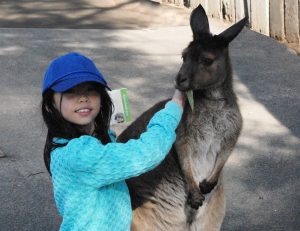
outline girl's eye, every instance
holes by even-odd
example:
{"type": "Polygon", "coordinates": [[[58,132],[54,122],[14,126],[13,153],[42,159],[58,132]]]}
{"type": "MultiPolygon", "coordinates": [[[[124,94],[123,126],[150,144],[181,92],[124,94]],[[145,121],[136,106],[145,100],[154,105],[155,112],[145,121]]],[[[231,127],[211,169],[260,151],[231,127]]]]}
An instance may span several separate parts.
{"type": "Polygon", "coordinates": [[[63,94],[65,98],[66,97],[68,99],[72,99],[76,97],[76,94],[71,92],[66,92],[63,94]]]}
{"type": "Polygon", "coordinates": [[[76,92],[72,89],[70,89],[66,91],[65,94],[74,94],[76,92]]]}
{"type": "Polygon", "coordinates": [[[99,95],[98,91],[94,88],[90,88],[88,89],[87,90],[87,94],[94,95],[99,95]]]}
{"type": "Polygon", "coordinates": [[[85,89],[84,91],[77,91],[73,89],[71,89],[65,92],[65,94],[77,94],[92,93],[97,93],[96,89],[94,88],[87,88],[89,89],[85,89]]]}
{"type": "Polygon", "coordinates": [[[96,89],[92,87],[90,88],[88,88],[87,91],[90,92],[96,92],[96,89]]]}
{"type": "Polygon", "coordinates": [[[212,64],[214,61],[214,59],[208,58],[201,58],[200,62],[205,65],[208,66],[212,65],[212,64]]]}

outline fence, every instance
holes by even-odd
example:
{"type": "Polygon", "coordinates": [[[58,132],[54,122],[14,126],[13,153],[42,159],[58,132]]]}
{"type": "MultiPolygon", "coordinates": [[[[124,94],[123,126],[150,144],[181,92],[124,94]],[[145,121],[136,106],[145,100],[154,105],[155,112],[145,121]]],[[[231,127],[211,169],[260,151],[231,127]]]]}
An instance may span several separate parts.
{"type": "Polygon", "coordinates": [[[247,15],[249,18],[249,27],[253,30],[280,40],[285,40],[292,43],[300,43],[299,35],[300,29],[300,0],[157,0],[161,2],[172,4],[179,6],[186,6],[195,8],[200,2],[209,16],[235,22],[247,15]]]}

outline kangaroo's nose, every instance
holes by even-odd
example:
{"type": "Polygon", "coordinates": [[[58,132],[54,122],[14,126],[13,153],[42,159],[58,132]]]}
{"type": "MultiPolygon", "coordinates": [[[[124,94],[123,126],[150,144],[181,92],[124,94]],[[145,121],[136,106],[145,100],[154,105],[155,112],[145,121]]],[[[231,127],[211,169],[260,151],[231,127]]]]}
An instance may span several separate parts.
{"type": "Polygon", "coordinates": [[[183,83],[187,81],[188,80],[185,76],[184,78],[180,78],[179,81],[179,83],[183,83]]]}
{"type": "Polygon", "coordinates": [[[180,74],[178,74],[177,79],[177,83],[178,85],[183,84],[186,82],[187,82],[188,78],[187,80],[187,77],[183,76],[180,74]]]}
{"type": "Polygon", "coordinates": [[[190,85],[190,81],[188,77],[186,76],[188,75],[184,75],[179,73],[177,76],[176,81],[176,88],[180,90],[184,90],[188,89],[189,85],[190,85]]]}

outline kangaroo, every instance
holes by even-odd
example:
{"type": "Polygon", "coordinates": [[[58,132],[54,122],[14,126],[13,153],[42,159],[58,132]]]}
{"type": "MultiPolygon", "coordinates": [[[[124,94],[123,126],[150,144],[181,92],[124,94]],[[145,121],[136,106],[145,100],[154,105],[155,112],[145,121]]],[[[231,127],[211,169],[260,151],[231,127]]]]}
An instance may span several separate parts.
{"type": "MultiPolygon", "coordinates": [[[[186,103],[182,118],[176,132],[177,136],[175,143],[164,161],[153,170],[127,181],[132,201],[133,219],[131,231],[213,231],[220,230],[225,214],[225,201],[222,176],[222,170],[236,143],[242,127],[242,119],[237,102],[236,96],[233,90],[233,79],[228,47],[230,42],[240,33],[246,22],[245,18],[218,35],[211,35],[209,27],[208,18],[203,8],[200,4],[192,13],[190,19],[190,24],[193,34],[193,39],[188,46],[182,53],[183,63],[176,78],[176,88],[185,91],[192,91],[194,96],[194,110],[186,103]]],[[[153,114],[162,109],[168,99],[158,103],[144,113],[126,129],[121,134],[118,138],[118,142],[125,142],[130,139],[139,137],[146,127],[153,114]]]]}

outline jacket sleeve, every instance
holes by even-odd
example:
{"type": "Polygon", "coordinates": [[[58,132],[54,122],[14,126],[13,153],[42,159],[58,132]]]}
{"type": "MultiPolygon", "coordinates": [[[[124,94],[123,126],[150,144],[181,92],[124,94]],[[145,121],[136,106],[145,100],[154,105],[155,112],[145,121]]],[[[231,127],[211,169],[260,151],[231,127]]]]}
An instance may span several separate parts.
{"type": "Polygon", "coordinates": [[[115,143],[116,141],[116,135],[115,131],[110,129],[108,132],[109,136],[111,140],[111,141],[115,143]]]}
{"type": "Polygon", "coordinates": [[[76,179],[91,186],[99,187],[121,181],[144,173],[154,168],[163,160],[170,150],[175,140],[176,136],[175,131],[178,125],[182,115],[182,108],[174,102],[171,101],[166,104],[165,108],[156,113],[150,121],[145,132],[141,134],[140,138],[135,140],[133,138],[126,143],[109,143],[104,145],[95,138],[90,136],[83,136],[70,141],[65,148],[64,158],[69,167],[71,176],[73,174],[76,179]]]}

